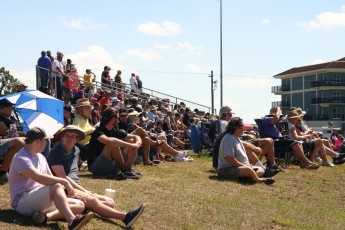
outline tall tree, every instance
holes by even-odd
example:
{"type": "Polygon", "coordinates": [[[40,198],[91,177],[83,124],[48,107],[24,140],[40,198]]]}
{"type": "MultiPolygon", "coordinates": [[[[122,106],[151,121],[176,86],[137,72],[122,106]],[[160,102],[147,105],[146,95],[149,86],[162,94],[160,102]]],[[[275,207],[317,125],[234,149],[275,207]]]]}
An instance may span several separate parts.
{"type": "Polygon", "coordinates": [[[0,89],[0,96],[3,96],[14,93],[16,92],[16,88],[13,86],[19,82],[18,79],[14,78],[4,67],[1,67],[0,70],[0,84],[1,82],[0,89]]]}

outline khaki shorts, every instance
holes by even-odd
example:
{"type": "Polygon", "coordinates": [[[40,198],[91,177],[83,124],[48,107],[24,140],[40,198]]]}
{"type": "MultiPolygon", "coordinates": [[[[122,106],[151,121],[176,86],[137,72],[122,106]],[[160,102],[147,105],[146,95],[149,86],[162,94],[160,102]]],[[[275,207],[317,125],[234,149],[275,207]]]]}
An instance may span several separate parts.
{"type": "Polygon", "coordinates": [[[44,186],[33,190],[29,192],[24,192],[19,200],[16,208],[15,209],[18,214],[25,216],[31,216],[35,211],[44,212],[53,208],[55,208],[55,206],[51,200],[50,199],[49,190],[49,186],[44,186]]]}

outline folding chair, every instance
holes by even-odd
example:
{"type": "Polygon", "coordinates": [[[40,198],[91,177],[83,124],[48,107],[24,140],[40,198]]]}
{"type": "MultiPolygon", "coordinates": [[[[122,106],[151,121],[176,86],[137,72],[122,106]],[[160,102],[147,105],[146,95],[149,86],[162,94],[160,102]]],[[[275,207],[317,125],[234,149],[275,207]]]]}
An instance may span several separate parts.
{"type": "MultiPolygon", "coordinates": [[[[293,154],[291,146],[290,147],[291,142],[287,140],[286,136],[281,138],[277,139],[272,138],[274,143],[275,153],[276,163],[283,168],[288,168],[291,158],[293,154]]],[[[270,138],[272,137],[266,136],[263,134],[262,125],[262,120],[263,119],[257,118],[253,120],[257,123],[260,138],[270,138]]],[[[278,126],[278,130],[281,127],[285,127],[283,126],[288,124],[280,124],[280,126],[278,126]]],[[[267,160],[266,165],[268,162],[267,160]]]]}

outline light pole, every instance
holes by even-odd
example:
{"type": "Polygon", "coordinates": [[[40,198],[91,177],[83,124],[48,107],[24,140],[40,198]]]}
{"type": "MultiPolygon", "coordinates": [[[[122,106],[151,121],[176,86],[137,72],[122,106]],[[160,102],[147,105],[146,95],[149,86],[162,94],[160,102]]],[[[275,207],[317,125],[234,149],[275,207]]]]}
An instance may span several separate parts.
{"type": "Polygon", "coordinates": [[[222,0],[220,0],[220,107],[224,106],[223,105],[223,74],[222,57],[222,0]]]}

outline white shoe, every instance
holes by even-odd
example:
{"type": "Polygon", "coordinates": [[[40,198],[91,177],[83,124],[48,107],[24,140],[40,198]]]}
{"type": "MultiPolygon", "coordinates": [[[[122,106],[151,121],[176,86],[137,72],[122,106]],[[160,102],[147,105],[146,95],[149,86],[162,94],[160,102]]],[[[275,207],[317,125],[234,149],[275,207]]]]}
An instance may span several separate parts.
{"type": "Polygon", "coordinates": [[[190,157],[184,157],[183,160],[185,162],[193,162],[194,160],[190,157]]]}
{"type": "Polygon", "coordinates": [[[328,161],[323,161],[321,164],[321,166],[328,167],[334,167],[335,165],[328,161]]]}

